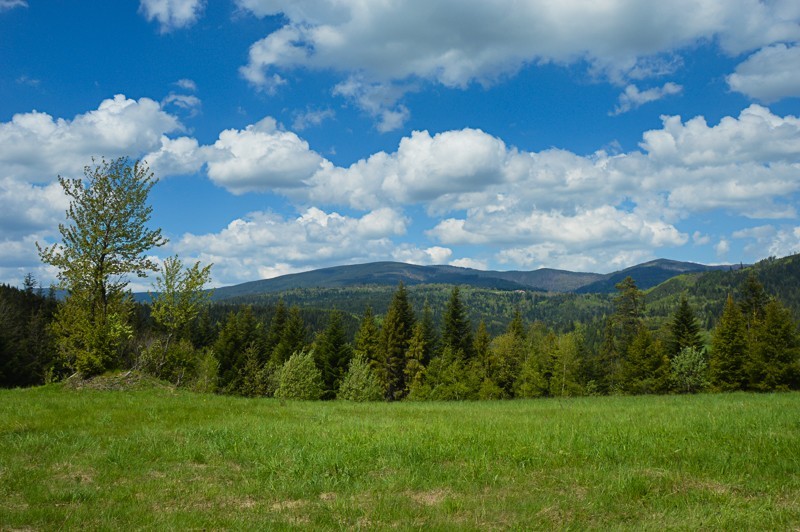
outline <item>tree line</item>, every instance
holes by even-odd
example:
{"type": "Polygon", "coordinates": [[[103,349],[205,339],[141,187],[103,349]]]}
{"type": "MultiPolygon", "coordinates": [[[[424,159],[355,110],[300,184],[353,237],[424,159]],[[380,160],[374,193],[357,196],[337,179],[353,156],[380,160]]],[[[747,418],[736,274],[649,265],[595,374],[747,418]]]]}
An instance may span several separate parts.
{"type": "Polygon", "coordinates": [[[702,328],[684,292],[667,320],[647,318],[644,295],[630,277],[619,283],[609,314],[590,313],[568,324],[525,320],[519,308],[500,330],[497,323],[472,322],[460,287],[451,287],[447,301],[433,309],[428,300],[413,305],[407,288],[401,282],[379,315],[367,304],[356,318],[351,309],[310,312],[280,299],[268,311],[257,305],[228,306],[212,304],[206,289],[212,265],[186,265],[175,255],[156,265],[144,253],[166,242],[159,231],[148,228],[151,211],[146,198],[156,181],[145,165],[122,158],[86,168],[84,180],[59,180],[71,200],[66,223],[59,226],[62,242],[38,249],[44,262],[56,267],[65,299],[57,301],[51,288],[46,296],[29,275],[22,290],[0,286],[0,385],[26,386],[76,375],[86,377],[119,368],[135,369],[195,391],[284,398],[371,400],[437,400],[494,399],[606,394],[642,394],[745,390],[763,391],[800,389],[800,338],[790,310],[767,292],[752,273],[737,290],[728,292],[723,310],[710,332],[702,328]],[[150,303],[136,304],[127,288],[129,276],[158,272],[150,303]]]}

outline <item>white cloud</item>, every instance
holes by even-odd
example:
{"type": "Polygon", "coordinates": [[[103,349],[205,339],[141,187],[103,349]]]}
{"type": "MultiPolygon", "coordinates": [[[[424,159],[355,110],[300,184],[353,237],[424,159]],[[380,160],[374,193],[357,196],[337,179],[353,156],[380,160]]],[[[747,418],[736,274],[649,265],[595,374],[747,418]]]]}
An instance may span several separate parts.
{"type": "Polygon", "coordinates": [[[324,121],[335,118],[335,112],[331,109],[317,109],[315,110],[309,109],[304,112],[295,113],[292,129],[296,131],[301,131],[309,127],[313,127],[320,126],[324,121]]]}
{"type": "Polygon", "coordinates": [[[162,101],[162,107],[174,106],[181,110],[186,111],[189,116],[193,117],[197,115],[202,105],[201,101],[196,95],[179,94],[171,91],[162,101]]]}
{"type": "Polygon", "coordinates": [[[416,246],[408,244],[401,244],[394,249],[392,253],[392,258],[397,261],[414,264],[427,265],[438,265],[445,264],[452,255],[452,250],[448,248],[439,246],[435,246],[424,249],[421,249],[416,246]]]}
{"type": "Polygon", "coordinates": [[[334,212],[328,213],[316,208],[309,208],[296,218],[286,218],[274,213],[257,212],[233,221],[221,232],[202,235],[185,234],[173,247],[183,256],[214,264],[214,276],[216,284],[229,284],[311,269],[332,264],[353,263],[383,260],[397,249],[390,237],[405,232],[404,223],[396,221],[401,215],[386,212],[368,213],[360,218],[344,216],[334,212]],[[395,223],[384,224],[385,233],[374,226],[376,220],[396,219],[395,223]]]}
{"type": "Polygon", "coordinates": [[[702,234],[700,231],[695,231],[692,235],[692,240],[695,245],[700,246],[708,245],[711,241],[711,236],[702,234]]]}
{"type": "Polygon", "coordinates": [[[175,85],[187,91],[193,92],[197,92],[197,85],[192,79],[182,78],[175,82],[175,85]]]}
{"type": "Polygon", "coordinates": [[[611,115],[618,115],[637,108],[644,104],[662,99],[667,96],[678,94],[682,91],[683,87],[672,82],[668,82],[661,87],[656,87],[641,91],[635,84],[629,84],[624,91],[619,97],[619,103],[615,108],[611,115]]]}
{"type": "Polygon", "coordinates": [[[0,12],[18,7],[28,7],[28,4],[26,0],[0,0],[0,12]]]}
{"type": "Polygon", "coordinates": [[[274,119],[267,117],[259,122],[248,126],[243,130],[228,129],[220,133],[219,138],[208,151],[208,175],[217,184],[236,194],[256,191],[263,192],[278,188],[302,187],[307,179],[311,177],[319,167],[323,160],[318,154],[309,149],[308,143],[301,139],[294,133],[280,129],[274,119]]]}
{"type": "Polygon", "coordinates": [[[730,242],[726,239],[722,237],[715,247],[715,251],[718,257],[722,258],[726,257],[730,250],[730,242]]]}
{"type": "Polygon", "coordinates": [[[484,260],[477,259],[471,258],[460,258],[450,262],[450,265],[464,268],[468,268],[482,270],[488,270],[488,263],[484,260]]]}
{"type": "Polygon", "coordinates": [[[56,119],[45,113],[35,111],[13,115],[10,122],[0,123],[0,177],[43,183],[52,181],[57,174],[75,177],[82,175],[83,166],[90,163],[92,157],[104,156],[110,158],[126,155],[136,156],[160,148],[163,134],[182,130],[177,118],[163,111],[158,103],[148,98],[136,100],[128,99],[123,95],[117,95],[112,99],[105,99],[96,110],[75,116],[72,120],[56,119]]]}
{"type": "Polygon", "coordinates": [[[773,46],[766,47],[758,51],[736,67],[735,72],[727,77],[727,81],[731,89],[744,94],[751,98],[769,103],[788,97],[800,97],[800,44],[788,45],[781,43],[773,46]]]}
{"type": "Polygon", "coordinates": [[[273,78],[282,71],[298,68],[339,72],[346,77],[347,90],[336,89],[378,118],[386,129],[397,119],[399,97],[416,81],[439,83],[447,87],[462,88],[474,82],[490,84],[528,65],[545,63],[572,64],[587,61],[592,72],[616,82],[662,75],[674,71],[680,63],[679,53],[686,48],[711,41],[732,56],[773,44],[800,40],[800,13],[789,1],[763,2],[756,0],[678,0],[658,3],[623,0],[589,3],[578,0],[551,1],[545,0],[482,2],[456,0],[389,2],[364,2],[360,0],[237,0],[240,7],[260,17],[283,15],[285,24],[251,46],[248,63],[241,70],[244,77],[257,86],[274,88],[273,78]],[[373,91],[399,93],[376,103],[393,114],[385,117],[374,110],[375,100],[369,96],[373,91]]]}
{"type": "Polygon", "coordinates": [[[188,27],[195,23],[200,17],[205,7],[205,0],[141,0],[139,9],[140,13],[144,15],[147,20],[151,22],[155,20],[160,24],[160,29],[161,33],[165,33],[178,29],[188,27]]]}

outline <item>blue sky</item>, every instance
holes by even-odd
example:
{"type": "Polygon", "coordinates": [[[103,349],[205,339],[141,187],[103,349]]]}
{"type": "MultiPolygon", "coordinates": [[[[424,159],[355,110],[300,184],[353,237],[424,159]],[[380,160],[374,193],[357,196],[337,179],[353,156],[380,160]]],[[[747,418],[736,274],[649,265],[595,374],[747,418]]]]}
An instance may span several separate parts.
{"type": "Polygon", "coordinates": [[[93,157],[145,159],[161,181],[152,191],[153,225],[161,227],[171,242],[152,254],[213,263],[214,285],[226,285],[332,265],[388,260],[506,270],[548,267],[605,273],[658,257],[709,263],[746,262],[800,251],[800,118],[800,4],[794,0],[678,0],[657,4],[643,0],[609,0],[601,2],[526,0],[416,0],[377,2],[349,0],[151,0],[108,2],[0,0],[0,281],[18,286],[29,271],[47,285],[56,276],[38,262],[35,243],[55,243],[67,204],[55,177],[80,176],[93,157]]]}

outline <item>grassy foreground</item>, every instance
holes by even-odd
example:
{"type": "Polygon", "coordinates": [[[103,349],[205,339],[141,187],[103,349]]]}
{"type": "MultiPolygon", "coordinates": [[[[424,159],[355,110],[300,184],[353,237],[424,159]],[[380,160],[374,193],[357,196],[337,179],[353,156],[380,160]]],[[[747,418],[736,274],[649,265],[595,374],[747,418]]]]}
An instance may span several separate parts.
{"type": "Polygon", "coordinates": [[[496,529],[795,529],[800,528],[800,394],[754,395],[749,394],[457,403],[348,404],[342,403],[293,403],[199,395],[166,389],[131,391],[66,390],[57,385],[33,389],[0,391],[0,529],[156,529],[373,528],[496,529]]]}

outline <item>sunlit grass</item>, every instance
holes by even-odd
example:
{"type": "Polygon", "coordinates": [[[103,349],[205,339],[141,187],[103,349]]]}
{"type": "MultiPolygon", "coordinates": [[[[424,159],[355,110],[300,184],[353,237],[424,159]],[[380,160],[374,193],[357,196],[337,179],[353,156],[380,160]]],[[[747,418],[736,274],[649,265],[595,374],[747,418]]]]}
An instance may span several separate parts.
{"type": "Polygon", "coordinates": [[[800,525],[800,394],[756,395],[743,394],[658,397],[617,397],[502,402],[363,404],[335,403],[295,403],[192,394],[161,389],[134,391],[72,391],[51,387],[0,392],[0,528],[294,528],[473,528],[795,529],[800,525]]]}

